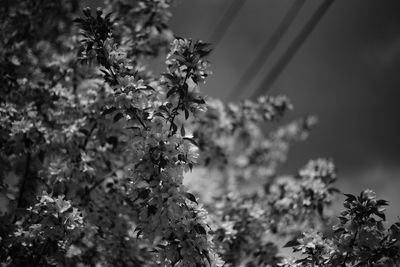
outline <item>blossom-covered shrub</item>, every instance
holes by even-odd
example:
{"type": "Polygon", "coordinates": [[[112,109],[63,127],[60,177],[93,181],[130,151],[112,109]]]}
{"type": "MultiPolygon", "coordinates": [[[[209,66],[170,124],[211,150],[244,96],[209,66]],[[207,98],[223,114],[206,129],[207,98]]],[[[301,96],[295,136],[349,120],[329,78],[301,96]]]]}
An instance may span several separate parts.
{"type": "Polygon", "coordinates": [[[0,230],[0,261],[3,266],[318,266],[393,266],[399,263],[399,222],[388,229],[384,228],[383,200],[376,200],[371,191],[363,191],[359,197],[349,195],[338,225],[330,232],[331,219],[326,211],[338,190],[332,186],[337,176],[332,161],[327,159],[312,160],[295,175],[280,176],[277,167],[286,160],[290,143],[305,140],[317,120],[313,117],[305,117],[265,134],[261,127],[263,123],[278,121],[292,105],[285,96],[263,96],[253,101],[226,104],[201,94],[200,87],[210,73],[207,56],[211,51],[210,44],[174,36],[168,26],[170,0],[107,0],[105,10],[85,8],[80,14],[79,1],[70,0],[38,1],[4,1],[0,7],[2,37],[0,53],[0,186],[1,219],[0,230]],[[288,245],[304,254],[305,258],[288,260],[281,254],[277,241],[294,238],[288,245]],[[152,72],[148,65],[149,58],[165,56],[165,72],[159,75],[152,72]]]}

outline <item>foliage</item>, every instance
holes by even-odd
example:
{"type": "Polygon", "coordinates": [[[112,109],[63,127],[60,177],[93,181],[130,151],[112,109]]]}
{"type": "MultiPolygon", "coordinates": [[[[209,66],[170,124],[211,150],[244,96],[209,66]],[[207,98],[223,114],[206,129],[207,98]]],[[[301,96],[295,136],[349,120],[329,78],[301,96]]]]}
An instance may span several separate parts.
{"type": "Polygon", "coordinates": [[[332,161],[325,159],[312,160],[294,176],[278,176],[278,166],[286,160],[290,143],[306,139],[316,121],[314,117],[306,117],[280,127],[267,135],[262,132],[262,123],[278,121],[292,106],[285,96],[263,96],[253,101],[225,104],[218,100],[204,97],[200,92],[200,87],[210,73],[206,57],[211,51],[209,44],[173,36],[167,25],[171,0],[107,0],[106,9],[93,12],[87,7],[79,16],[79,0],[34,1],[4,1],[0,8],[2,34],[0,56],[0,199],[2,212],[0,228],[0,261],[3,266],[317,266],[392,266],[399,263],[399,222],[386,229],[383,224],[384,214],[381,208],[388,202],[376,199],[371,191],[364,191],[357,197],[348,194],[344,211],[330,236],[324,237],[331,220],[326,211],[338,190],[331,185],[337,177],[332,161]],[[287,245],[306,256],[299,260],[286,260],[280,253],[275,240],[296,237],[287,245]],[[166,52],[166,71],[160,75],[153,74],[146,63],[153,57],[161,57],[166,52]]]}
{"type": "Polygon", "coordinates": [[[361,192],[359,196],[348,194],[344,204],[345,209],[339,217],[339,223],[333,226],[334,231],[331,237],[324,237],[321,233],[315,232],[306,232],[299,239],[289,242],[288,246],[293,247],[293,251],[298,251],[305,255],[305,258],[284,263],[280,266],[390,266],[398,266],[400,257],[400,222],[392,224],[387,230],[384,224],[385,217],[383,206],[388,205],[387,201],[383,200],[377,200],[374,192],[368,189],[361,192]]]}

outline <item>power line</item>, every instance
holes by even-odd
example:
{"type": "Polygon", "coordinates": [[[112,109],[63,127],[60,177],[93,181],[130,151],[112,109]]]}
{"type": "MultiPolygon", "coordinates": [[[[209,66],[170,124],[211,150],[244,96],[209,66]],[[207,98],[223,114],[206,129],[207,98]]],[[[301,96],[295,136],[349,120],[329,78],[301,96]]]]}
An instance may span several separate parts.
{"type": "Polygon", "coordinates": [[[249,66],[241,77],[238,83],[234,89],[232,94],[232,98],[240,95],[242,89],[257,75],[260,70],[262,66],[268,59],[291,25],[295,19],[305,2],[305,0],[296,0],[285,15],[280,23],[269,39],[250,66],[249,66]]]}
{"type": "Polygon", "coordinates": [[[215,48],[220,41],[234,20],[240,10],[243,6],[246,0],[230,0],[231,4],[225,13],[217,26],[214,31],[211,35],[209,39],[210,41],[214,46],[215,48]]]}
{"type": "Polygon", "coordinates": [[[335,0],[325,0],[319,7],[305,25],[300,32],[293,41],[279,60],[273,67],[270,72],[262,82],[255,92],[252,95],[252,97],[256,97],[264,91],[264,93],[268,91],[273,84],[290,61],[319,22],[328,9],[335,0]]]}

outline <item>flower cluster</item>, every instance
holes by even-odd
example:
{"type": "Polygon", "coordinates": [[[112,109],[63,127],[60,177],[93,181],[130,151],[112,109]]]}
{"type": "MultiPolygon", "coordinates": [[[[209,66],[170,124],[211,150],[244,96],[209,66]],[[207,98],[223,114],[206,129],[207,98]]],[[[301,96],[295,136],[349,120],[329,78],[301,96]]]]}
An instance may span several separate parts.
{"type": "Polygon", "coordinates": [[[285,176],[279,177],[272,183],[268,184],[267,189],[267,194],[270,202],[273,209],[270,215],[273,230],[281,234],[289,233],[295,231],[301,230],[298,224],[293,230],[291,225],[293,221],[307,223],[302,227],[316,227],[320,224],[320,219],[324,219],[324,207],[330,205],[334,195],[338,190],[331,186],[336,177],[333,162],[322,159],[318,159],[310,162],[299,172],[298,176],[285,176]]]}

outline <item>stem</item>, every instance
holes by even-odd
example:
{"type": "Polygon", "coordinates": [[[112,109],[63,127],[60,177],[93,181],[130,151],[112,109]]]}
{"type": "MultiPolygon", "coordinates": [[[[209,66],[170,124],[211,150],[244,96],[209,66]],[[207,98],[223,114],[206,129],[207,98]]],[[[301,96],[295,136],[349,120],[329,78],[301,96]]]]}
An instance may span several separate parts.
{"type": "Polygon", "coordinates": [[[108,68],[107,68],[110,72],[114,80],[115,84],[118,84],[117,77],[113,70],[112,70],[111,66],[108,68]]]}
{"type": "Polygon", "coordinates": [[[100,179],[94,183],[91,187],[86,190],[86,195],[89,196],[91,192],[92,191],[103,182],[104,182],[106,178],[104,177],[100,179]]]}
{"type": "MultiPolygon", "coordinates": [[[[177,112],[182,104],[182,99],[180,96],[179,99],[177,106],[172,110],[172,116],[170,120],[169,136],[172,136],[171,132],[172,130],[172,126],[175,118],[178,113],[177,112]]],[[[180,87],[183,87],[190,75],[191,69],[192,68],[188,68],[183,82],[180,87]]]]}
{"type": "MultiPolygon", "coordinates": [[[[352,239],[350,243],[350,249],[352,250],[354,244],[356,240],[356,238],[358,234],[358,230],[356,230],[355,234],[352,239]]],[[[346,267],[346,262],[348,258],[349,252],[348,250],[346,253],[346,255],[341,265],[342,267],[346,267]]]]}
{"type": "Polygon", "coordinates": [[[136,118],[141,124],[146,131],[147,127],[142,120],[138,115],[135,110],[134,115],[136,118]]]}
{"type": "Polygon", "coordinates": [[[172,136],[172,126],[174,122],[174,120],[177,114],[181,104],[181,99],[180,97],[177,105],[172,111],[172,116],[170,120],[170,125],[169,132],[170,132],[169,136],[172,136]]]}
{"type": "Polygon", "coordinates": [[[27,177],[29,173],[30,163],[31,158],[31,154],[29,151],[26,156],[25,167],[24,174],[22,179],[22,183],[20,188],[19,193],[17,205],[17,208],[20,208],[22,205],[23,198],[26,187],[27,177]]]}
{"type": "Polygon", "coordinates": [[[35,258],[35,262],[34,266],[39,266],[40,262],[41,259],[44,252],[48,245],[49,241],[47,238],[46,240],[42,247],[41,248],[40,253],[39,251],[39,256],[38,254],[36,260],[35,258]]]}
{"type": "Polygon", "coordinates": [[[76,71],[76,67],[74,63],[73,73],[72,82],[73,89],[74,99],[75,104],[77,105],[79,104],[79,100],[77,92],[78,85],[78,81],[76,71]]]}
{"type": "Polygon", "coordinates": [[[83,143],[81,147],[82,148],[85,150],[86,150],[86,147],[88,142],[90,138],[93,133],[93,132],[97,125],[97,122],[95,122],[91,128],[83,143]]]}

